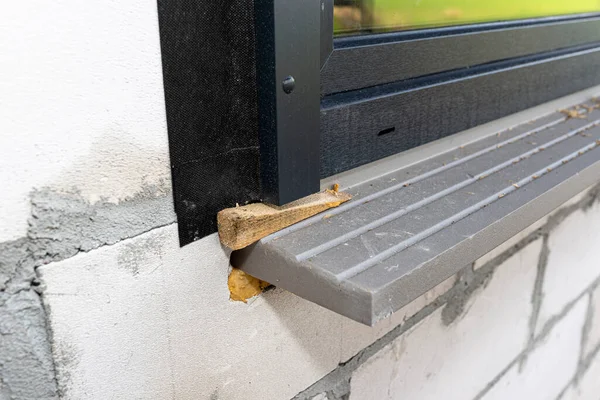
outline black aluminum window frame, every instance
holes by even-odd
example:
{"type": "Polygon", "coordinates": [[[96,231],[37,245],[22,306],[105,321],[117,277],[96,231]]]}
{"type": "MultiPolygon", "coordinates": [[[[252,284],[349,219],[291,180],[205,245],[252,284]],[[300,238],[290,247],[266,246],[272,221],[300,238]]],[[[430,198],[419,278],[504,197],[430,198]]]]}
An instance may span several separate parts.
{"type": "Polygon", "coordinates": [[[351,169],[600,83],[600,14],[583,14],[344,37],[333,37],[333,0],[297,2],[290,0],[257,0],[255,13],[258,42],[257,72],[259,79],[259,126],[261,149],[261,175],[264,199],[276,204],[283,204],[319,190],[319,179],[351,169]],[[320,22],[318,46],[314,28],[317,18],[320,22]],[[285,85],[292,77],[295,85],[291,92],[285,85]],[[319,142],[319,151],[313,146],[319,142]]]}

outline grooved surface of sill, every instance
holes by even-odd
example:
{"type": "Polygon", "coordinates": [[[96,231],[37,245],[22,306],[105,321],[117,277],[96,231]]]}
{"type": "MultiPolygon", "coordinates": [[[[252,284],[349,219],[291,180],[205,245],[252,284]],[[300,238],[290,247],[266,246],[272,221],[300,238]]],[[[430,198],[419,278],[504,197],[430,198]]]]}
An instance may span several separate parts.
{"type": "Polygon", "coordinates": [[[350,202],[268,236],[252,246],[233,254],[232,263],[250,274],[358,321],[371,325],[386,317],[533,223],[576,194],[600,180],[600,112],[596,103],[589,101],[568,113],[541,109],[538,116],[526,123],[484,134],[463,145],[454,144],[407,166],[364,177],[360,183],[344,189],[354,197],[350,202]]]}

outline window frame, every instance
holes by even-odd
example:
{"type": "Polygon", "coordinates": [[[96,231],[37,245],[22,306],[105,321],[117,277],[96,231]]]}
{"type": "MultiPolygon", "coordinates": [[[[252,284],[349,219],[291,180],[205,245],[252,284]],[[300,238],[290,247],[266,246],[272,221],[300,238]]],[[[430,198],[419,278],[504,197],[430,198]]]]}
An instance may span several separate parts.
{"type": "MultiPolygon", "coordinates": [[[[297,11],[290,10],[290,0],[257,0],[256,18],[257,37],[261,37],[267,26],[272,42],[258,42],[259,110],[278,107],[277,127],[272,124],[272,113],[260,112],[261,159],[277,160],[279,169],[273,167],[273,162],[262,163],[261,174],[264,188],[272,188],[265,198],[279,205],[316,191],[317,179],[313,173],[306,175],[304,171],[314,171],[317,164],[321,179],[406,150],[600,83],[600,13],[581,14],[366,35],[333,37],[333,0],[320,0],[320,43],[318,47],[321,69],[317,71],[315,60],[317,49],[312,41],[315,35],[297,36],[310,30],[297,11]],[[273,69],[278,73],[268,75],[267,80],[275,78],[275,91],[267,89],[260,78],[264,49],[275,50],[273,69]],[[295,79],[303,96],[283,94],[280,83],[284,76],[295,76],[297,70],[310,73],[310,83],[295,79]],[[320,142],[319,159],[293,142],[300,137],[320,142]],[[302,109],[311,111],[303,113],[303,130],[285,120],[302,109]],[[319,81],[320,112],[318,116],[312,107],[317,95],[315,74],[319,81]],[[273,14],[274,20],[269,22],[264,4],[280,12],[273,14]],[[289,102],[284,107],[281,103],[281,96],[289,102]],[[319,125],[318,135],[310,131],[319,125]],[[281,18],[286,22],[279,25],[276,18],[281,18]],[[286,147],[274,143],[292,143],[286,147]],[[308,52],[298,52],[299,45],[308,52]],[[291,188],[285,182],[294,182],[291,188]]],[[[316,2],[312,0],[305,8],[314,27],[316,2]]]]}

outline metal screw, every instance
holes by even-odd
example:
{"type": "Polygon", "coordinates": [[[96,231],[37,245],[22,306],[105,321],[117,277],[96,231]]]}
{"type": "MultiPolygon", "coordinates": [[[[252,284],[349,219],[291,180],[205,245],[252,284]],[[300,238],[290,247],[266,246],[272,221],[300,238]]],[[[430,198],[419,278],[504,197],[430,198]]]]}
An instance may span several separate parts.
{"type": "Polygon", "coordinates": [[[292,76],[288,76],[283,80],[282,85],[282,87],[285,93],[288,94],[289,94],[294,90],[295,86],[295,80],[292,76]]]}

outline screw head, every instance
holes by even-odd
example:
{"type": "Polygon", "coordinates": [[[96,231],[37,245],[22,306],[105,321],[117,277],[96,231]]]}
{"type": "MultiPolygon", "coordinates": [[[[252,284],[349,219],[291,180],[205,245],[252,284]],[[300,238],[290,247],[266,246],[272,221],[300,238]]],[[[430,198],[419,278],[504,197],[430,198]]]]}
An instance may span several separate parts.
{"type": "Polygon", "coordinates": [[[285,93],[288,94],[289,94],[294,90],[295,86],[295,80],[292,76],[288,76],[283,80],[282,85],[282,87],[285,93]]]}

